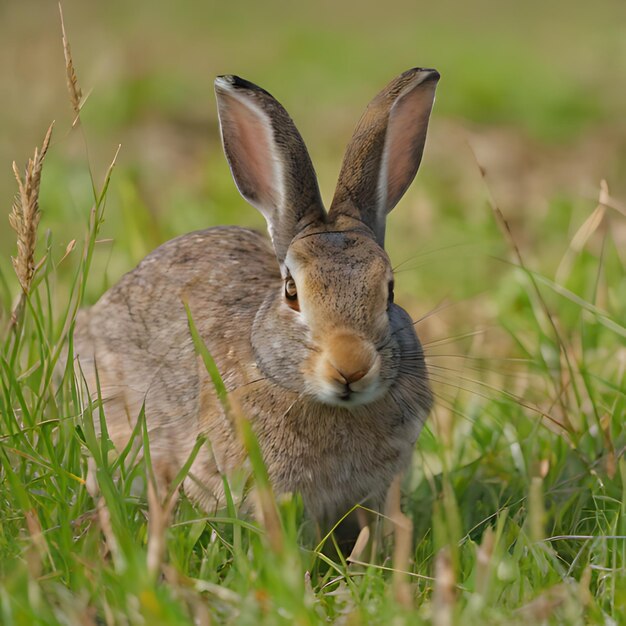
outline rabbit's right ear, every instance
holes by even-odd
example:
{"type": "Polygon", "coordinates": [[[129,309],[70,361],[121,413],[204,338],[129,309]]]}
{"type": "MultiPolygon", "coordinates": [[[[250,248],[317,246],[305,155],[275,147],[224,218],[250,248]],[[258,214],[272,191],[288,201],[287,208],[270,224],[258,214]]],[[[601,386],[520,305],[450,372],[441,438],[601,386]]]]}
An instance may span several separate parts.
{"type": "Polygon", "coordinates": [[[233,177],[242,196],[262,213],[266,219],[278,260],[282,263],[289,245],[294,236],[306,226],[325,219],[326,215],[321,199],[315,172],[303,140],[287,112],[269,93],[257,86],[236,76],[220,76],[215,81],[215,87],[223,146],[233,177]]]}
{"type": "Polygon", "coordinates": [[[422,158],[429,118],[440,73],[432,69],[414,68],[403,73],[386,86],[370,103],[358,124],[346,151],[335,194],[329,213],[331,221],[341,214],[357,218],[371,229],[382,248],[384,241],[386,217],[403,195],[415,176],[422,158]]]}

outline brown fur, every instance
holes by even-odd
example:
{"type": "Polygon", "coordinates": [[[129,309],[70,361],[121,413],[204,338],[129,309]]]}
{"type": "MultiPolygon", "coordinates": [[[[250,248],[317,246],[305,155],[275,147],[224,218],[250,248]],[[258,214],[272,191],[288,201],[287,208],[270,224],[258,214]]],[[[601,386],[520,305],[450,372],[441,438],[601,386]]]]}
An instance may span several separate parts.
{"type": "Polygon", "coordinates": [[[230,395],[254,428],[276,492],[301,492],[311,517],[330,524],[359,501],[380,508],[392,479],[408,465],[415,441],[432,403],[422,351],[408,314],[388,300],[392,271],[381,241],[385,215],[411,181],[420,161],[437,73],[415,69],[394,80],[373,102],[347,152],[333,209],[325,214],[307,151],[288,114],[266,91],[235,77],[218,78],[216,85],[225,151],[241,193],[267,217],[273,247],[261,234],[235,227],[209,229],[173,239],[153,252],[76,321],[75,350],[92,394],[98,372],[108,431],[117,448],[126,444],[144,403],[152,457],[164,476],[174,476],[189,455],[199,434],[207,435],[210,445],[202,448],[183,487],[206,510],[223,505],[222,474],[231,475],[246,462],[233,425],[228,421],[190,335],[183,302],[187,302],[195,324],[217,365],[230,395]],[[297,286],[297,308],[285,298],[283,281],[291,276],[297,286]],[[366,186],[360,178],[372,175],[387,183],[366,186]]]}

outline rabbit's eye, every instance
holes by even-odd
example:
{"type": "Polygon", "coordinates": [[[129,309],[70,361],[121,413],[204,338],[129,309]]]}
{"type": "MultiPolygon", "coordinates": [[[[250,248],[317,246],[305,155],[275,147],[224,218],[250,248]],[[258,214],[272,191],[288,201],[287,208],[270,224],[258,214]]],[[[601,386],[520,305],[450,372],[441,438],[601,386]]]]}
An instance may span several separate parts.
{"type": "Polygon", "coordinates": [[[392,304],[394,301],[394,282],[393,280],[388,282],[388,304],[392,304]]]}
{"type": "Polygon", "coordinates": [[[297,299],[297,291],[295,282],[292,277],[287,277],[284,284],[285,296],[286,299],[291,302],[295,302],[297,299]]]}

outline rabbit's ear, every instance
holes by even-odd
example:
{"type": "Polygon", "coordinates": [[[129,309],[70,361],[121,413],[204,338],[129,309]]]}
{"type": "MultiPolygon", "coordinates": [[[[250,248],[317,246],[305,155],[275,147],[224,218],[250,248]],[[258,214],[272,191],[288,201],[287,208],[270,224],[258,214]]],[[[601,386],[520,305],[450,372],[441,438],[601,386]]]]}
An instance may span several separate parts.
{"type": "Polygon", "coordinates": [[[301,229],[312,223],[325,220],[326,215],[321,199],[315,172],[303,140],[287,112],[269,93],[255,85],[236,76],[222,76],[214,80],[222,138],[224,149],[233,177],[242,196],[262,213],[267,221],[269,230],[278,259],[282,262],[290,242],[301,229]]]}
{"type": "Polygon", "coordinates": [[[421,160],[425,142],[428,123],[439,75],[436,70],[415,68],[405,72],[395,79],[372,100],[359,122],[347,148],[329,216],[331,220],[339,214],[346,214],[359,219],[373,231],[379,244],[383,247],[384,241],[386,215],[392,210],[405,192],[415,176],[421,160]]]}

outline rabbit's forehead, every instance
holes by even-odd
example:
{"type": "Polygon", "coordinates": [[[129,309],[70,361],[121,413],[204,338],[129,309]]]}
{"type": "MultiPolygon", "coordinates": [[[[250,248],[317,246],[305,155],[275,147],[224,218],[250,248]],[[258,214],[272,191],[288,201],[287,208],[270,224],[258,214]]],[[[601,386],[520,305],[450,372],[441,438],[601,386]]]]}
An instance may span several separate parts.
{"type": "Polygon", "coordinates": [[[334,326],[351,329],[361,336],[376,338],[385,333],[388,323],[386,312],[388,292],[387,283],[393,277],[387,254],[370,237],[341,233],[326,234],[304,237],[291,243],[286,259],[287,268],[296,281],[301,312],[304,320],[315,337],[325,336],[334,326]]]}
{"type": "Polygon", "coordinates": [[[321,233],[295,240],[290,246],[285,262],[289,270],[294,274],[305,274],[311,278],[317,275],[351,274],[367,275],[372,278],[383,277],[391,272],[390,263],[386,253],[371,239],[355,233],[321,233]]]}

